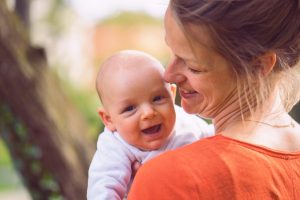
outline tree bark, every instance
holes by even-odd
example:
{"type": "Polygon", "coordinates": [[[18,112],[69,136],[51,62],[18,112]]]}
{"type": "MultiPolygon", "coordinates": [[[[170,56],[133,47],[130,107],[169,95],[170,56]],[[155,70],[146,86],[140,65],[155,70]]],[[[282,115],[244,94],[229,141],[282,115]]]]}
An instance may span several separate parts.
{"type": "Polygon", "coordinates": [[[15,15],[8,10],[5,1],[0,1],[0,134],[7,145],[14,163],[15,168],[19,171],[22,176],[25,185],[34,199],[43,199],[60,198],[74,200],[79,200],[86,199],[86,194],[87,172],[92,153],[94,151],[93,144],[86,136],[86,127],[85,122],[74,108],[71,102],[66,98],[59,84],[57,77],[51,72],[47,66],[45,54],[42,48],[35,48],[30,45],[28,33],[15,15]]]}
{"type": "Polygon", "coordinates": [[[29,0],[15,0],[15,9],[16,13],[19,17],[23,24],[27,27],[31,26],[30,25],[30,18],[29,14],[30,4],[29,0]]]}

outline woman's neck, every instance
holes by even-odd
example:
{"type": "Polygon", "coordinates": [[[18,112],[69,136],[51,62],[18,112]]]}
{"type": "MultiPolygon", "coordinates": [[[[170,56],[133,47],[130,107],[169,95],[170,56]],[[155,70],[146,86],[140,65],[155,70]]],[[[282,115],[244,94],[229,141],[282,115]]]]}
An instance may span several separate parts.
{"type": "Polygon", "coordinates": [[[212,120],[215,126],[216,134],[220,134],[227,137],[250,143],[267,147],[272,149],[286,151],[300,151],[300,134],[299,136],[300,127],[298,123],[291,118],[283,106],[279,95],[273,95],[273,97],[266,100],[260,109],[250,115],[250,112],[247,106],[242,106],[242,110],[237,103],[231,104],[212,120]]]}
{"type": "Polygon", "coordinates": [[[242,100],[239,101],[237,97],[231,99],[224,108],[213,120],[215,127],[216,133],[224,131],[230,129],[231,126],[236,126],[237,124],[244,123],[249,121],[256,122],[260,122],[276,126],[281,126],[283,121],[284,122],[290,121],[290,118],[283,105],[282,104],[281,99],[278,93],[274,93],[269,99],[265,100],[263,104],[259,107],[256,106],[256,102],[252,99],[242,100]],[[253,108],[249,108],[250,105],[253,108]]]}
{"type": "Polygon", "coordinates": [[[244,117],[244,116],[248,116],[250,113],[250,111],[246,103],[242,103],[239,99],[237,95],[235,94],[228,100],[227,100],[225,105],[223,105],[222,110],[219,112],[217,114],[212,120],[215,127],[215,128],[216,134],[225,130],[236,123],[241,121],[244,117]]]}

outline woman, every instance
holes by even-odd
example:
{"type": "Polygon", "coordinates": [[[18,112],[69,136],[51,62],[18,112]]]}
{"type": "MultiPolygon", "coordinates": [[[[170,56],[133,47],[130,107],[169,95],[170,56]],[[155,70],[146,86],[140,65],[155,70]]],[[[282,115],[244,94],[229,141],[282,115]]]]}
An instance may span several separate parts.
{"type": "Polygon", "coordinates": [[[194,0],[171,0],[165,16],[166,42],[174,54],[174,58],[167,68],[165,75],[165,81],[177,83],[182,98],[181,103],[187,113],[198,113],[201,117],[212,118],[216,131],[216,136],[204,139],[180,149],[165,154],[147,163],[138,170],[128,200],[169,200],[224,199],[300,199],[300,125],[289,116],[288,112],[299,99],[299,76],[296,72],[299,67],[300,47],[300,4],[298,0],[220,0],[216,1],[194,0]]]}

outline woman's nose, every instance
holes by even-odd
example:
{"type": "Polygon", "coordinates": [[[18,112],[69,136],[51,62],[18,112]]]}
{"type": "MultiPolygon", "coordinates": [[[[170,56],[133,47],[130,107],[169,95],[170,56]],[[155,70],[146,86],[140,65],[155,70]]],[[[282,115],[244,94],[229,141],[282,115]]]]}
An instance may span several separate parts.
{"type": "Polygon", "coordinates": [[[142,119],[150,119],[154,117],[156,113],[156,112],[152,106],[150,105],[144,105],[143,108],[142,113],[143,111],[142,115],[142,119]]]}
{"type": "Polygon", "coordinates": [[[185,76],[179,71],[181,70],[177,68],[180,66],[176,66],[178,65],[173,61],[174,62],[170,62],[167,66],[164,74],[164,79],[166,82],[175,83],[179,83],[184,81],[185,80],[185,76]]]}

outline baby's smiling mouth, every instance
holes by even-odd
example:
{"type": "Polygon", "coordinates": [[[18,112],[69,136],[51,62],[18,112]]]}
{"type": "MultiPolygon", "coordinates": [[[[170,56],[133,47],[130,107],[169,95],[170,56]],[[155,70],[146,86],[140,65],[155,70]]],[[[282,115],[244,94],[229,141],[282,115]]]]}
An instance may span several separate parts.
{"type": "Polygon", "coordinates": [[[159,132],[161,128],[161,124],[157,124],[159,125],[152,126],[148,128],[142,130],[143,133],[148,134],[153,134],[159,132]]]}

